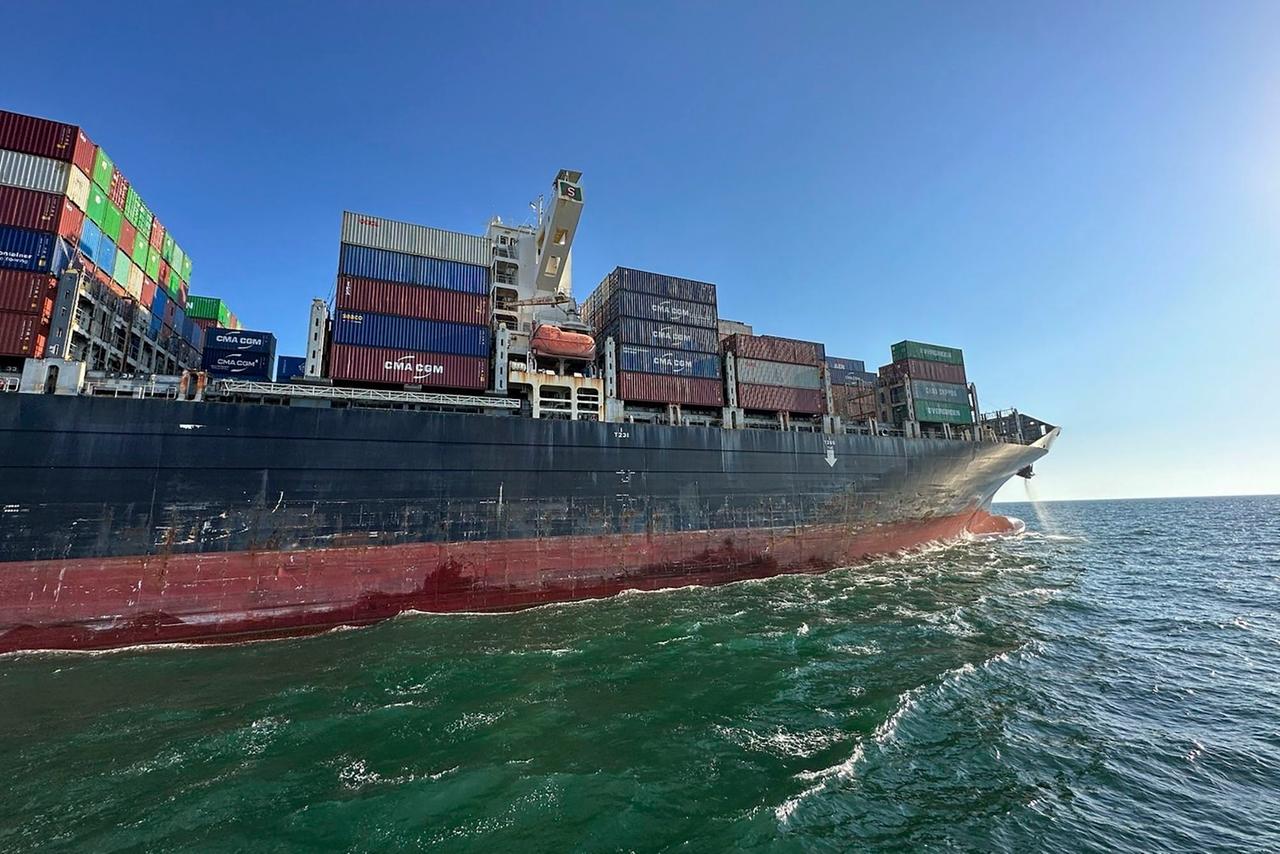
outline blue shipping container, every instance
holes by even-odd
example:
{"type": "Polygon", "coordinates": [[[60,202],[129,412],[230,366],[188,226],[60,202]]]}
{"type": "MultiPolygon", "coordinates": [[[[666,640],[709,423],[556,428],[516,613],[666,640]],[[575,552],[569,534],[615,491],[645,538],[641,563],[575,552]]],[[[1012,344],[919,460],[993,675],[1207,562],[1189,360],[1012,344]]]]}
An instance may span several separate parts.
{"type": "Polygon", "coordinates": [[[595,336],[601,341],[610,336],[614,337],[616,343],[650,346],[694,352],[719,354],[719,341],[717,331],[710,329],[649,321],[625,317],[606,327],[595,336]]]}
{"type": "Polygon", "coordinates": [[[384,250],[342,244],[340,251],[340,270],[342,274],[378,280],[424,286],[475,294],[488,295],[490,287],[490,268],[452,261],[446,261],[384,250]]]}
{"type": "Polygon", "coordinates": [[[105,270],[108,275],[112,274],[114,267],[114,261],[117,251],[116,245],[106,233],[102,233],[97,252],[95,264],[105,270]]]}
{"type": "Polygon", "coordinates": [[[163,287],[157,287],[155,291],[150,309],[153,314],[163,315],[166,303],[170,299],[163,287]]]}
{"type": "Polygon", "coordinates": [[[716,301],[716,285],[708,283],[628,268],[617,267],[610,277],[614,279],[618,290],[644,293],[714,305],[716,301]]]}
{"type": "Polygon", "coordinates": [[[212,375],[247,380],[269,381],[273,359],[265,353],[248,353],[237,351],[221,351],[207,348],[202,355],[202,368],[212,375]]]}
{"type": "Polygon", "coordinates": [[[296,377],[303,377],[305,374],[306,358],[302,356],[281,356],[277,357],[275,382],[287,382],[296,377]]]}
{"type": "Polygon", "coordinates": [[[865,363],[859,360],[831,357],[827,357],[826,364],[831,383],[838,385],[858,385],[863,383],[861,377],[865,372],[865,363]]]}
{"type": "Polygon", "coordinates": [[[218,328],[210,328],[207,332],[206,336],[209,347],[219,351],[236,351],[250,353],[268,353],[274,355],[276,340],[272,333],[218,328]]]}
{"type": "Polygon", "coordinates": [[[157,340],[163,327],[163,318],[162,313],[153,310],[149,327],[147,331],[147,337],[153,341],[157,340]]]}
{"type": "Polygon", "coordinates": [[[620,370],[631,372],[640,372],[694,377],[698,378],[717,379],[721,378],[721,361],[719,355],[699,353],[626,344],[618,346],[620,370]]]}
{"type": "Polygon", "coordinates": [[[423,352],[479,357],[490,355],[490,328],[486,326],[429,321],[372,313],[340,310],[335,313],[332,338],[335,343],[365,346],[411,349],[423,352]]]}
{"type": "Polygon", "coordinates": [[[15,269],[33,272],[50,272],[58,276],[64,271],[70,259],[70,251],[65,242],[54,234],[0,225],[0,268],[15,269]]]}
{"type": "Polygon", "coordinates": [[[97,254],[102,235],[101,229],[91,220],[86,217],[84,220],[79,244],[81,253],[90,261],[97,265],[97,254]]]}

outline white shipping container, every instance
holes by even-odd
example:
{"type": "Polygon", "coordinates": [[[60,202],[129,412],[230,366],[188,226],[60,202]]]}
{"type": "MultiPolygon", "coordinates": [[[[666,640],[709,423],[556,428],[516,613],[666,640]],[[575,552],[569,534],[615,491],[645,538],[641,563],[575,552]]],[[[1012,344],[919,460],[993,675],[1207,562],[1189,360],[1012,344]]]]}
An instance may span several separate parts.
{"type": "Polygon", "coordinates": [[[144,282],[144,273],[137,265],[131,263],[126,288],[128,292],[134,299],[141,300],[142,289],[144,282]]]}
{"type": "Polygon", "coordinates": [[[65,162],[7,150],[0,150],[0,184],[51,193],[62,194],[67,190],[69,172],[75,167],[65,162]]]}
{"type": "Polygon", "coordinates": [[[488,268],[492,265],[492,245],[488,237],[465,234],[344,211],[341,241],[353,245],[481,266],[488,268]]]}
{"type": "Polygon", "coordinates": [[[79,210],[86,211],[91,187],[91,180],[77,168],[73,166],[70,170],[66,193],[67,196],[79,210]]]}
{"type": "Polygon", "coordinates": [[[815,390],[820,389],[822,385],[818,367],[814,365],[803,365],[744,358],[739,358],[735,360],[738,383],[815,390]]]}

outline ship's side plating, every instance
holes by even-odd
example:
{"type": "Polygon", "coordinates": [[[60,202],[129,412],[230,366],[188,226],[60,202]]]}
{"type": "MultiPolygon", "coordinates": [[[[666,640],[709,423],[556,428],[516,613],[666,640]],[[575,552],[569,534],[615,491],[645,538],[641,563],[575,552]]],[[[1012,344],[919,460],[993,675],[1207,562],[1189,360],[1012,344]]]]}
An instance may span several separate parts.
{"type": "Polygon", "coordinates": [[[823,569],[930,540],[956,536],[979,519],[1000,484],[1046,451],[1024,445],[849,435],[539,420],[515,417],[31,395],[0,396],[0,506],[0,649],[83,646],[272,632],[383,618],[406,608],[441,611],[495,609],[645,588],[823,569]]]}

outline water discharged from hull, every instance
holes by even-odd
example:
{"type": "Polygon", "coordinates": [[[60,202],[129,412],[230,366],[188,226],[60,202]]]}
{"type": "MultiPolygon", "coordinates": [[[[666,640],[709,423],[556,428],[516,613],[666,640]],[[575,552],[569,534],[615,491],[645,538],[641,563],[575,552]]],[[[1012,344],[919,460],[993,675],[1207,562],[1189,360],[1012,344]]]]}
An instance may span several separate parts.
{"type": "Polygon", "coordinates": [[[818,572],[969,533],[1013,533],[1014,522],[978,509],[950,516],[880,525],[856,532],[837,526],[708,531],[405,545],[270,552],[233,552],[0,563],[0,651],[106,648],[164,642],[224,642],[316,632],[341,625],[368,624],[410,610],[441,612],[510,610],[547,603],[609,596],[622,591],[719,584],[786,573],[818,572]]]}

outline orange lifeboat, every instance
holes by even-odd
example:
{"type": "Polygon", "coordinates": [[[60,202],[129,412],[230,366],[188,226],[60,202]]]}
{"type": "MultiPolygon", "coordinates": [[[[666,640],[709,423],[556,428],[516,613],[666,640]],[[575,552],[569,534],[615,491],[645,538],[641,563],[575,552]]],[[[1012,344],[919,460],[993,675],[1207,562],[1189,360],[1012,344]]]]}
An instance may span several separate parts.
{"type": "Polygon", "coordinates": [[[550,324],[539,324],[535,329],[530,340],[530,349],[535,353],[554,357],[593,361],[595,357],[595,342],[590,335],[580,332],[565,330],[550,324]]]}

